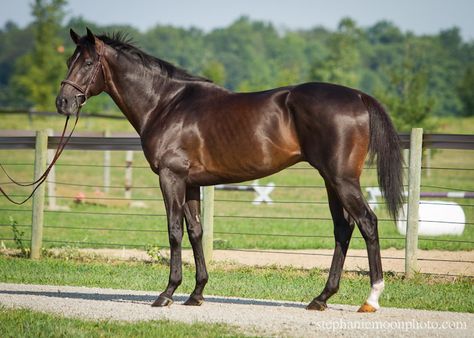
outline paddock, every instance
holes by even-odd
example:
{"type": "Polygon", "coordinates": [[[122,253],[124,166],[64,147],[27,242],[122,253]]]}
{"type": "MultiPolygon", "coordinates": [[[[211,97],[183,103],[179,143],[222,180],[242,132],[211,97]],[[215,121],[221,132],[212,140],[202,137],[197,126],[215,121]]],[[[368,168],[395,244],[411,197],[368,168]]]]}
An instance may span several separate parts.
{"type": "MultiPolygon", "coordinates": [[[[140,248],[154,246],[167,250],[165,229],[151,225],[153,219],[159,223],[164,222],[164,212],[150,212],[150,207],[161,204],[156,180],[154,185],[148,180],[146,185],[140,179],[149,169],[136,155],[131,166],[129,152],[141,150],[139,139],[132,134],[101,134],[86,133],[72,138],[65,156],[70,153],[72,157],[55,166],[58,172],[56,180],[49,179],[47,185],[55,187],[48,192],[42,192],[46,198],[46,205],[42,212],[46,220],[43,231],[44,238],[36,239],[42,246],[53,247],[58,246],[140,248]],[[78,191],[85,191],[85,205],[78,208],[70,206],[78,191]],[[77,156],[85,151],[100,154],[94,163],[86,163],[77,156]],[[61,172],[73,170],[79,175],[76,180],[66,181],[61,178],[61,172]],[[81,171],[100,172],[99,179],[89,183],[90,174],[82,175],[81,171]],[[117,227],[114,220],[125,216],[131,220],[127,225],[117,227]],[[105,218],[100,224],[86,221],[90,218],[105,218]],[[71,224],[70,216],[82,219],[78,224],[71,224]],[[127,187],[127,178],[134,177],[134,183],[127,187]],[[157,244],[152,235],[164,240],[157,244]],[[113,181],[105,185],[107,177],[113,181]],[[68,207],[70,211],[56,207],[68,207]],[[133,169],[134,175],[126,174],[133,169]],[[51,200],[59,201],[51,205],[51,200]],[[123,151],[128,152],[118,157],[123,151]],[[130,196],[125,196],[128,190],[130,196]]],[[[326,208],[323,185],[312,176],[307,176],[311,169],[299,165],[286,170],[287,178],[283,185],[281,179],[276,180],[273,205],[251,206],[252,199],[247,192],[243,193],[239,189],[247,189],[252,184],[232,185],[236,191],[215,191],[215,211],[209,210],[209,200],[203,200],[203,211],[208,210],[205,227],[213,226],[214,232],[207,231],[208,260],[213,248],[227,250],[249,250],[267,242],[262,248],[270,251],[281,248],[307,249],[332,248],[332,234],[317,225],[321,223],[331,229],[330,215],[318,212],[307,213],[308,208],[321,209],[326,208]],[[287,223],[299,223],[294,230],[288,227],[287,223]],[[234,229],[221,227],[223,223],[230,223],[234,229]],[[294,180],[302,176],[303,184],[294,180]],[[282,240],[289,240],[291,244],[284,244],[282,240]],[[304,241],[303,245],[291,246],[304,241]]],[[[446,135],[428,135],[423,136],[423,148],[446,149],[462,149],[469,154],[473,144],[472,136],[446,135]]],[[[0,139],[0,145],[6,157],[13,150],[35,148],[36,137],[27,132],[12,132],[2,131],[0,139]]],[[[468,237],[463,236],[459,238],[418,238],[416,247],[423,249],[442,247],[446,248],[455,247],[462,250],[472,250],[473,241],[468,237]]],[[[384,230],[391,225],[382,207],[380,216],[381,242],[383,247],[405,248],[406,238],[390,231],[384,236],[384,230]]],[[[16,226],[30,235],[31,226],[27,214],[31,208],[13,209],[9,206],[4,208],[5,214],[21,220],[16,226]]],[[[451,173],[459,178],[464,175],[468,181],[474,171],[468,167],[436,167],[436,163],[429,170],[442,174],[451,173]]],[[[10,247],[14,240],[9,229],[11,225],[8,219],[3,219],[1,241],[10,247]]],[[[469,199],[460,203],[467,215],[466,230],[468,234],[472,231],[472,204],[469,199]]],[[[420,189],[449,189],[454,188],[422,183],[420,189]]],[[[1,159],[10,168],[27,167],[32,164],[9,162],[1,159]]],[[[49,136],[47,143],[50,150],[57,145],[58,136],[49,136]]],[[[351,247],[363,248],[360,236],[356,235],[351,247]]],[[[409,149],[409,135],[400,135],[404,148],[409,149]]],[[[275,179],[271,177],[261,182],[265,188],[275,179]]],[[[29,243],[30,238],[24,237],[24,243],[29,243]]],[[[373,168],[365,168],[370,175],[373,168]]],[[[460,264],[474,264],[469,260],[460,264]]],[[[427,167],[420,166],[422,174],[427,167]]],[[[41,156],[44,162],[48,156],[41,156]]],[[[380,207],[384,201],[378,201],[380,207]]]]}

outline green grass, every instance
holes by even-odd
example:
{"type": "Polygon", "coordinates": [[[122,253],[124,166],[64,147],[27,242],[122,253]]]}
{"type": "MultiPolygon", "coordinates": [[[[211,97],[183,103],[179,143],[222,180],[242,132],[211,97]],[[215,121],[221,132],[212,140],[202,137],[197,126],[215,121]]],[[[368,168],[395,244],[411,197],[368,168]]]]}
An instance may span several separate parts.
{"type": "MultiPolygon", "coordinates": [[[[38,130],[50,128],[54,130],[59,131],[63,129],[65,120],[65,117],[58,114],[58,116],[35,116],[30,120],[27,115],[2,114],[1,117],[2,124],[0,129],[9,130],[13,130],[17,129],[22,130],[38,130]]],[[[80,118],[76,127],[76,131],[94,131],[103,132],[106,126],[112,131],[118,131],[131,132],[135,130],[126,119],[121,120],[117,119],[91,118],[80,118]]],[[[72,119],[69,123],[73,123],[72,119]]]]}
{"type": "MultiPolygon", "coordinates": [[[[103,152],[69,150],[64,152],[58,162],[56,175],[58,200],[60,205],[70,207],[73,213],[55,212],[45,212],[44,246],[48,247],[68,245],[62,242],[87,242],[81,246],[98,247],[103,245],[89,243],[124,244],[134,246],[156,245],[168,246],[164,216],[151,217],[143,214],[165,215],[157,176],[152,173],[141,153],[135,153],[133,177],[133,198],[145,201],[146,209],[130,208],[127,201],[123,201],[123,188],[113,188],[106,194],[98,192],[102,183],[103,152]],[[73,199],[80,191],[86,194],[87,203],[82,205],[73,204],[73,199]],[[90,186],[75,186],[70,184],[86,184],[90,186]]],[[[302,188],[291,188],[277,187],[271,196],[277,204],[255,206],[250,203],[254,196],[247,192],[216,192],[216,215],[214,229],[217,248],[302,249],[333,248],[332,225],[325,192],[322,179],[308,164],[300,163],[294,169],[286,170],[261,180],[261,183],[273,182],[278,185],[297,186],[302,188]]],[[[468,223],[462,236],[420,237],[419,249],[462,250],[472,250],[474,239],[474,199],[448,199],[462,204],[468,223]]],[[[432,169],[430,177],[425,170],[422,179],[422,191],[447,191],[439,187],[474,191],[474,171],[438,170],[432,169]]],[[[10,217],[17,221],[25,239],[30,239],[31,203],[19,207],[9,204],[4,198],[0,198],[0,238],[11,238],[10,217]]],[[[0,150],[0,163],[23,164],[6,166],[17,179],[28,181],[32,176],[33,151],[28,150],[0,150]]],[[[449,150],[437,150],[433,155],[431,166],[441,168],[474,168],[473,151],[449,150]]],[[[35,118],[30,126],[26,118],[15,116],[2,116],[2,129],[39,129],[50,126],[59,131],[64,120],[60,117],[35,118]]],[[[382,248],[403,248],[405,243],[384,208],[375,211],[379,218],[379,229],[382,248]]],[[[92,130],[100,131],[106,124],[111,130],[132,131],[127,121],[92,119],[81,119],[77,131],[92,130]]],[[[447,118],[442,120],[440,132],[474,132],[474,118],[460,119],[447,118]]],[[[124,169],[115,167],[111,170],[113,186],[124,187],[124,169]]],[[[362,186],[376,186],[375,169],[366,169],[362,178],[362,186]]],[[[112,165],[121,166],[125,164],[125,152],[117,151],[112,153],[112,165]]],[[[365,243],[356,229],[350,248],[365,248],[365,243]]],[[[29,190],[6,185],[6,191],[21,196],[27,195],[29,190]]],[[[6,246],[13,247],[13,241],[4,241],[6,246]]],[[[0,182],[6,182],[7,178],[1,173],[0,182]]]]}
{"type": "MultiPolygon", "coordinates": [[[[138,262],[95,261],[89,262],[47,258],[40,261],[0,256],[0,281],[14,283],[85,286],[153,291],[158,293],[165,288],[168,280],[168,266],[138,262]]],[[[316,269],[310,270],[274,267],[256,268],[233,265],[213,264],[210,268],[210,279],[205,293],[209,295],[234,296],[239,297],[309,302],[324,288],[328,272],[316,269]]],[[[385,307],[393,307],[466,312],[474,312],[474,290],[472,279],[466,278],[449,279],[422,275],[417,275],[415,279],[406,280],[399,275],[387,271],[384,276],[386,288],[379,303],[385,307]]],[[[370,288],[369,278],[363,273],[344,273],[339,292],[331,299],[332,303],[359,305],[365,301],[370,288]]],[[[178,290],[179,293],[190,293],[194,286],[194,268],[186,265],[183,270],[183,283],[178,290]]]]}
{"type": "Polygon", "coordinates": [[[243,337],[244,335],[237,332],[237,330],[229,326],[222,324],[187,324],[168,321],[150,321],[134,323],[130,323],[113,321],[93,321],[65,318],[55,315],[40,313],[29,310],[21,309],[8,309],[0,306],[0,337],[30,337],[34,338],[45,337],[168,337],[232,337],[243,337]]]}

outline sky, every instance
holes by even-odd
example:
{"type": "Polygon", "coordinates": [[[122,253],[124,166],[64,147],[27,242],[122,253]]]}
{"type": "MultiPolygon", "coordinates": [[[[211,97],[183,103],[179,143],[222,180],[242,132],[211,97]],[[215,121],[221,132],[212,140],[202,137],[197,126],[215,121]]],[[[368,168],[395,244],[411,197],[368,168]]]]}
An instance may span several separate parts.
{"type": "MultiPolygon", "coordinates": [[[[392,21],[404,31],[411,31],[417,34],[435,34],[442,30],[456,26],[460,28],[464,40],[474,40],[474,0],[326,0],[231,0],[132,0],[68,0],[66,21],[73,16],[81,16],[85,19],[100,24],[128,24],[144,31],[158,24],[168,24],[187,28],[193,26],[208,31],[217,28],[227,26],[241,16],[246,15],[253,19],[271,22],[279,29],[305,29],[320,25],[332,29],[336,28],[341,18],[348,16],[354,19],[360,27],[368,27],[381,20],[392,21]]],[[[29,4],[34,0],[0,0],[0,28],[8,21],[13,21],[23,27],[32,21],[29,4]]]]}

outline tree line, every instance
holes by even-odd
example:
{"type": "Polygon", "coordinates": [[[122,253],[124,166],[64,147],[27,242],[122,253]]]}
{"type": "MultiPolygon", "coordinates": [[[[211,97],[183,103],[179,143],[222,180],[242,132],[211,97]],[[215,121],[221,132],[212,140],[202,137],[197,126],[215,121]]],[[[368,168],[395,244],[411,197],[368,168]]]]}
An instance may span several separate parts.
{"type": "MultiPolygon", "coordinates": [[[[411,32],[404,32],[392,22],[380,21],[369,27],[361,27],[351,18],[342,19],[335,31],[321,26],[297,30],[280,29],[271,23],[253,20],[243,15],[227,27],[206,32],[197,28],[184,28],[158,24],[144,33],[131,26],[102,26],[79,17],[74,17],[64,24],[65,0],[34,0],[31,5],[34,22],[23,28],[10,21],[0,28],[0,107],[54,110],[54,98],[67,71],[65,61],[75,48],[69,38],[69,27],[84,34],[86,25],[96,33],[124,31],[133,39],[135,45],[152,55],[170,62],[195,74],[204,76],[229,89],[237,91],[254,91],[310,81],[322,81],[336,83],[361,89],[377,97],[389,110],[399,130],[407,130],[414,125],[434,129],[434,117],[443,115],[474,116],[474,41],[463,41],[459,29],[455,27],[430,35],[417,35],[411,32]]],[[[104,94],[88,102],[88,111],[118,111],[112,101],[104,94]]]]}

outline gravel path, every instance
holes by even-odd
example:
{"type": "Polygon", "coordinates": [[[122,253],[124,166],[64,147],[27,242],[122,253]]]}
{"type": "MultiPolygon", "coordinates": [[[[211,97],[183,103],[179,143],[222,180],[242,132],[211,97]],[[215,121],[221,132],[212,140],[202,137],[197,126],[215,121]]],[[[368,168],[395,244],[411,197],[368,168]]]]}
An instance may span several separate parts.
{"type": "Polygon", "coordinates": [[[351,306],[330,304],[329,309],[323,312],[306,311],[302,303],[209,296],[201,307],[187,307],[180,304],[186,299],[184,295],[177,295],[175,304],[167,308],[150,308],[151,303],[159,293],[125,290],[60,286],[14,284],[0,283],[0,304],[7,307],[32,309],[38,311],[54,313],[69,317],[92,319],[136,321],[165,319],[186,322],[219,322],[237,326],[247,333],[268,336],[313,337],[365,337],[369,336],[386,337],[473,337],[474,327],[474,314],[389,308],[384,308],[374,314],[361,314],[356,312],[357,307],[351,306]]]}

